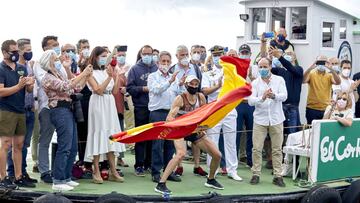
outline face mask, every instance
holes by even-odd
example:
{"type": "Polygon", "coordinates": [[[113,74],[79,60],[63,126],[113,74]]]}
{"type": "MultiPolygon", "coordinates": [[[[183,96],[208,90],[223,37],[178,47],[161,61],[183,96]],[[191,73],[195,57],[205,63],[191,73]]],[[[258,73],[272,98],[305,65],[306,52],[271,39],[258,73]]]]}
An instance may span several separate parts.
{"type": "Polygon", "coordinates": [[[263,78],[267,78],[268,77],[270,73],[269,69],[265,68],[261,68],[259,69],[259,73],[262,79],[263,78]]]}
{"type": "Polygon", "coordinates": [[[107,57],[100,57],[98,63],[99,66],[105,66],[106,64],[107,57]]]}
{"type": "Polygon", "coordinates": [[[180,60],[180,64],[184,66],[188,66],[189,62],[188,57],[186,57],[180,60]]]}
{"type": "Polygon", "coordinates": [[[219,65],[219,62],[220,58],[218,55],[217,57],[213,57],[213,62],[215,65],[219,65]]]}
{"type": "Polygon", "coordinates": [[[168,73],[168,72],[170,68],[170,66],[166,65],[161,65],[160,63],[159,68],[163,73],[168,73]]]}
{"type": "Polygon", "coordinates": [[[334,71],[338,74],[342,71],[341,70],[339,66],[333,66],[334,71]]]}
{"type": "Polygon", "coordinates": [[[196,53],[192,55],[192,60],[197,61],[199,61],[201,59],[201,55],[197,53],[196,53]]]}
{"type": "Polygon", "coordinates": [[[156,63],[157,61],[158,63],[159,59],[157,55],[153,55],[152,60],[152,61],[156,63]]]}
{"type": "Polygon", "coordinates": [[[341,108],[345,108],[347,103],[347,101],[342,100],[344,99],[339,99],[337,102],[338,107],[341,108]]]}
{"type": "Polygon", "coordinates": [[[324,65],[318,65],[317,68],[317,70],[321,72],[325,72],[326,68],[324,65]]]}
{"type": "Polygon", "coordinates": [[[281,67],[282,65],[278,58],[273,57],[272,62],[272,67],[276,67],[274,68],[278,67],[281,67]]]}
{"type": "Polygon", "coordinates": [[[10,60],[15,63],[19,60],[19,53],[17,52],[16,52],[9,54],[10,56],[9,55],[9,60],[10,60]]]}
{"type": "Polygon", "coordinates": [[[69,57],[73,60],[77,61],[76,58],[76,54],[74,52],[70,51],[68,54],[69,57]]]}
{"type": "Polygon", "coordinates": [[[32,59],[33,53],[31,52],[24,52],[23,56],[26,61],[30,61],[32,59]]]}
{"type": "Polygon", "coordinates": [[[150,65],[152,62],[152,56],[148,55],[144,55],[143,57],[142,55],[142,62],[147,65],[150,65]]]}
{"type": "Polygon", "coordinates": [[[90,56],[90,52],[89,49],[83,49],[82,51],[83,57],[88,58],[90,56]]]}
{"type": "Polygon", "coordinates": [[[57,53],[55,54],[60,55],[61,54],[61,50],[60,47],[54,47],[53,50],[57,53]]]}
{"type": "Polygon", "coordinates": [[[118,64],[125,64],[126,58],[125,56],[118,56],[117,59],[118,64]]]}
{"type": "Polygon", "coordinates": [[[240,54],[239,57],[241,59],[250,59],[250,55],[244,55],[240,54]]]}
{"type": "Polygon", "coordinates": [[[206,59],[207,55],[206,53],[202,53],[200,56],[200,60],[204,61],[206,59]]]}
{"type": "Polygon", "coordinates": [[[196,94],[198,91],[198,87],[195,88],[190,86],[186,86],[187,91],[192,95],[196,94]]]}
{"type": "Polygon", "coordinates": [[[342,75],[345,77],[349,77],[351,72],[349,69],[343,69],[342,71],[342,75]]]}
{"type": "Polygon", "coordinates": [[[292,56],[288,55],[285,55],[284,57],[287,61],[292,62],[292,56]]]}
{"type": "Polygon", "coordinates": [[[277,35],[277,38],[278,42],[282,42],[285,41],[285,36],[281,34],[277,35]]]}
{"type": "Polygon", "coordinates": [[[61,70],[62,65],[60,61],[55,61],[54,64],[55,68],[59,73],[61,70]]]}

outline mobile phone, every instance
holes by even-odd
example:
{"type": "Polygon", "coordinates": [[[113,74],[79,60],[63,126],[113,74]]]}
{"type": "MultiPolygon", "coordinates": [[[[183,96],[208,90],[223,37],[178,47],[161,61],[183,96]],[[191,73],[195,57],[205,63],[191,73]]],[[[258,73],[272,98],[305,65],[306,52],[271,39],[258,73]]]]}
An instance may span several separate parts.
{"type": "Polygon", "coordinates": [[[320,60],[318,61],[316,61],[316,65],[325,65],[325,62],[327,61],[320,60]]]}
{"type": "Polygon", "coordinates": [[[275,34],[274,36],[274,32],[265,32],[264,34],[264,38],[274,38],[275,34]]]}
{"type": "Polygon", "coordinates": [[[112,62],[114,57],[117,52],[117,48],[114,48],[111,54],[107,57],[106,66],[107,66],[112,62]]]}

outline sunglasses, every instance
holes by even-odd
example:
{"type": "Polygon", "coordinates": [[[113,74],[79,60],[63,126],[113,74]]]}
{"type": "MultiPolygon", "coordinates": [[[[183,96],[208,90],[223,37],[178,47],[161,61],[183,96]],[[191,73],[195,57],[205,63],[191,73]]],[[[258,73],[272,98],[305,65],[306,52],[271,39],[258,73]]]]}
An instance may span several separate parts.
{"type": "Polygon", "coordinates": [[[75,49],[66,49],[68,50],[64,50],[64,52],[68,53],[72,52],[75,53],[75,49]]]}

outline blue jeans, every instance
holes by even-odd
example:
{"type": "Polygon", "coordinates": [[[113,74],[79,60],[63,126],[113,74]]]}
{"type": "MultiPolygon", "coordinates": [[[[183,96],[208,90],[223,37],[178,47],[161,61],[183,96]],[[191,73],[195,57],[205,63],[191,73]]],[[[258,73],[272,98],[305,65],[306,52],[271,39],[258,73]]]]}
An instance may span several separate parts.
{"type": "MultiPolygon", "coordinates": [[[[156,175],[160,175],[160,173],[161,169],[166,168],[167,165],[172,158],[174,153],[175,153],[175,149],[174,144],[172,140],[153,140],[152,143],[152,159],[151,164],[152,176],[156,175]]],[[[151,110],[149,119],[151,123],[152,122],[165,121],[168,114],[168,111],[164,110],[158,110],[156,111],[152,111],[151,110]]]]}
{"type": "Polygon", "coordinates": [[[287,134],[295,133],[295,132],[299,131],[299,128],[297,127],[292,127],[293,126],[297,126],[301,125],[300,120],[300,118],[299,109],[297,105],[285,104],[283,104],[283,110],[285,115],[284,128],[284,133],[287,134]],[[287,127],[291,127],[293,128],[285,128],[287,127]]]}
{"type": "MultiPolygon", "coordinates": [[[[22,173],[23,175],[27,174],[26,170],[27,164],[26,160],[27,154],[27,148],[31,146],[30,145],[32,134],[34,127],[35,120],[35,116],[34,112],[30,110],[26,110],[25,114],[26,116],[26,132],[24,140],[24,142],[22,150],[22,173]]],[[[7,161],[8,169],[7,167],[8,176],[15,176],[14,170],[14,166],[12,158],[12,148],[10,148],[8,152],[7,161]]]]}
{"type": "Polygon", "coordinates": [[[316,110],[314,109],[306,108],[306,114],[307,124],[312,124],[312,121],[315,120],[319,120],[323,119],[324,113],[325,111],[316,110]]]}
{"type": "Polygon", "coordinates": [[[39,140],[38,155],[38,165],[39,171],[42,175],[43,174],[50,171],[49,160],[49,149],[51,140],[55,130],[55,128],[50,119],[50,109],[46,108],[41,109],[41,110],[39,114],[40,134],[39,140]]]}
{"type": "Polygon", "coordinates": [[[238,132],[243,130],[243,125],[245,122],[245,128],[247,132],[246,141],[246,147],[247,165],[251,166],[253,165],[252,160],[252,152],[253,144],[252,140],[253,120],[253,113],[256,107],[252,106],[245,102],[241,102],[236,108],[238,114],[237,119],[237,138],[236,142],[237,146],[237,151],[239,154],[240,146],[240,141],[242,132],[238,132]]]}
{"type": "Polygon", "coordinates": [[[71,181],[72,170],[73,164],[75,160],[77,152],[77,132],[76,123],[73,116],[73,112],[69,108],[60,107],[56,108],[50,109],[50,116],[52,124],[54,125],[57,133],[57,142],[58,146],[55,157],[53,171],[53,178],[54,184],[63,184],[67,182],[71,181]]]}

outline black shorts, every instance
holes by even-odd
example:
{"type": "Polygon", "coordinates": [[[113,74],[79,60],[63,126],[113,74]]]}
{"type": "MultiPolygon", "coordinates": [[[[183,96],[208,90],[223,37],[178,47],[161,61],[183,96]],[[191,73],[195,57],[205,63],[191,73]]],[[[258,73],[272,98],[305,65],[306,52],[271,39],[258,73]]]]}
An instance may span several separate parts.
{"type": "Polygon", "coordinates": [[[205,136],[205,134],[202,134],[195,133],[191,134],[191,135],[184,138],[184,140],[189,141],[193,143],[194,143],[199,140],[205,136]]]}

